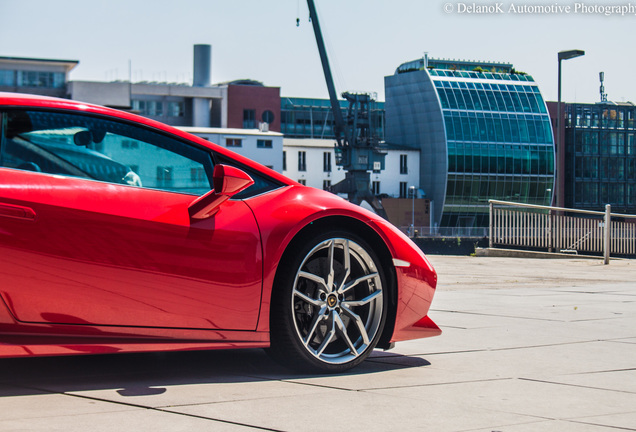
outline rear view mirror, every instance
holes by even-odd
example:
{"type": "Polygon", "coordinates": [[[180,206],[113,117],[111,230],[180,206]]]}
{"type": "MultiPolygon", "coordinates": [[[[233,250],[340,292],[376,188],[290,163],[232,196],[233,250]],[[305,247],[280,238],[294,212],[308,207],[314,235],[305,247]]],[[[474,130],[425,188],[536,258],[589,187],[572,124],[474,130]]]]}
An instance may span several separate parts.
{"type": "Polygon", "coordinates": [[[74,134],[73,138],[75,145],[80,146],[86,147],[93,142],[93,138],[91,132],[87,130],[81,130],[83,131],[79,131],[74,134]]]}
{"type": "Polygon", "coordinates": [[[188,211],[192,219],[204,219],[212,216],[218,211],[220,206],[232,196],[242,191],[253,184],[254,180],[247,174],[238,168],[226,165],[219,164],[215,166],[213,174],[213,181],[214,189],[202,196],[194,200],[189,206],[188,211]]]}

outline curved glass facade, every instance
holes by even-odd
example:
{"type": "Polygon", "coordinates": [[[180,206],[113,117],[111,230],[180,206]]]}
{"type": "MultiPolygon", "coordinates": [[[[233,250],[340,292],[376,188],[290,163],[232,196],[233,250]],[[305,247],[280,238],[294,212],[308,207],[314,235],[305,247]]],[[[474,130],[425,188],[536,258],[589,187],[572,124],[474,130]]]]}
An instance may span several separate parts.
{"type": "Polygon", "coordinates": [[[536,84],[529,84],[525,75],[524,82],[505,82],[503,77],[518,77],[510,74],[487,74],[475,73],[431,70],[430,74],[437,92],[444,117],[448,154],[448,177],[442,226],[487,226],[485,206],[489,199],[494,199],[544,205],[549,205],[553,183],[554,163],[553,134],[545,103],[536,84]]]}
{"type": "MultiPolygon", "coordinates": [[[[529,75],[420,68],[416,71],[410,70],[402,72],[398,69],[398,74],[387,78],[387,141],[400,140],[412,140],[412,142],[395,142],[404,145],[415,144],[419,147],[446,146],[443,152],[429,148],[430,161],[421,160],[422,170],[430,169],[430,163],[441,164],[445,155],[446,164],[445,191],[441,194],[437,191],[437,200],[443,196],[443,207],[436,219],[441,227],[488,227],[488,199],[495,199],[533,204],[550,205],[554,179],[554,146],[552,129],[546,105],[535,82],[529,75]],[[413,82],[417,82],[422,94],[428,93],[428,99],[437,96],[435,103],[427,101],[424,108],[414,105],[411,97],[400,97],[399,87],[413,87],[413,82]],[[425,133],[434,134],[430,124],[438,115],[433,113],[434,104],[440,112],[444,130],[443,136],[435,139],[424,138],[425,133]],[[405,113],[425,129],[416,133],[395,133],[394,127],[410,127],[404,120],[405,113]],[[427,90],[432,86],[434,93],[427,90]]],[[[421,176],[424,189],[434,196],[439,184],[427,183],[425,176],[421,176]]]]}

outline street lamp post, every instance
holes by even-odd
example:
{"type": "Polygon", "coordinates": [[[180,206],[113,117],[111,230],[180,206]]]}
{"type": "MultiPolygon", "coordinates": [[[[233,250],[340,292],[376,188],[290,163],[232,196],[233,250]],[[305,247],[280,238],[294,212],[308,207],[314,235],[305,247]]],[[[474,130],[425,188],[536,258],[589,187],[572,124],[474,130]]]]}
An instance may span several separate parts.
{"type": "Polygon", "coordinates": [[[412,237],[415,237],[414,222],[414,212],[415,192],[415,186],[410,186],[410,190],[412,197],[412,218],[411,231],[412,237]]]}
{"type": "Polygon", "coordinates": [[[554,191],[551,205],[554,206],[554,199],[556,194],[556,207],[563,207],[564,187],[563,189],[564,177],[563,169],[564,165],[564,149],[562,148],[563,144],[561,142],[561,123],[562,117],[561,94],[561,64],[562,60],[566,60],[585,55],[585,51],[581,50],[570,50],[558,52],[558,96],[557,107],[556,140],[555,144],[556,150],[556,174],[554,191]]]}

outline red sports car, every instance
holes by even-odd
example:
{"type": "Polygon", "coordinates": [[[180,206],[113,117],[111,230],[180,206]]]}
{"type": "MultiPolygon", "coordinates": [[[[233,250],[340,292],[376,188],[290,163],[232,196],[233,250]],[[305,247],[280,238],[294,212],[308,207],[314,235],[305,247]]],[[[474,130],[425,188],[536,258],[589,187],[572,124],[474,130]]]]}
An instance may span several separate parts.
{"type": "Polygon", "coordinates": [[[436,285],[436,273],[419,248],[387,221],[328,192],[303,186],[253,161],[175,128],[129,113],[74,101],[0,92],[0,357],[263,347],[284,364],[302,370],[339,372],[361,363],[375,347],[388,349],[394,342],[437,335],[442,332],[427,315],[436,285]]]}

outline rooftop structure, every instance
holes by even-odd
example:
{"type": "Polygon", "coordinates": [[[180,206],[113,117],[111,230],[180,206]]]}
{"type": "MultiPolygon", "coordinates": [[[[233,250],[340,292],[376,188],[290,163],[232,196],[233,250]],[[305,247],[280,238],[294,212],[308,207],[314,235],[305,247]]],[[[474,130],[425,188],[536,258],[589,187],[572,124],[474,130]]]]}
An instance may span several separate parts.
{"type": "Polygon", "coordinates": [[[65,97],[67,91],[66,87],[69,72],[76,67],[79,62],[75,60],[46,59],[34,58],[0,57],[0,91],[18,92],[22,93],[39,94],[48,96],[65,97]]]}

